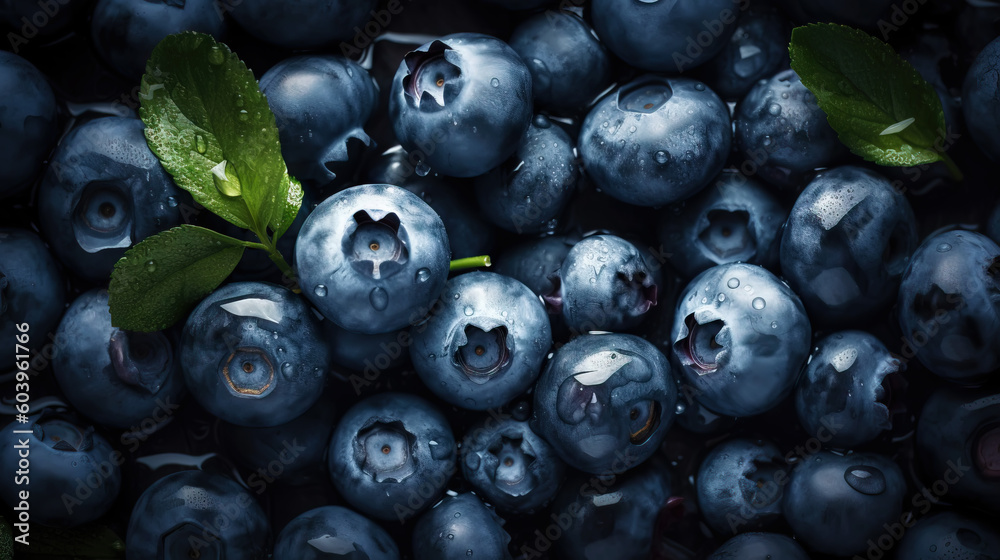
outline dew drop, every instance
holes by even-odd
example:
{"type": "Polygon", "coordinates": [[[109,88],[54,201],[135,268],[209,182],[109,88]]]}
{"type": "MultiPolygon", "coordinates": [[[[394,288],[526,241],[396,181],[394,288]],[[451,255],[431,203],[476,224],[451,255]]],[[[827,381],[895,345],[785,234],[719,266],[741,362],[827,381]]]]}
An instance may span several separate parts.
{"type": "Polygon", "coordinates": [[[199,134],[195,134],[195,147],[196,151],[200,154],[205,154],[207,150],[207,144],[206,140],[203,135],[199,134]]]}
{"type": "Polygon", "coordinates": [[[281,366],[281,371],[283,375],[287,378],[291,378],[294,372],[294,369],[291,363],[285,361],[281,366]]]}
{"type": "Polygon", "coordinates": [[[700,83],[696,83],[695,86],[694,86],[697,91],[704,91],[706,88],[707,87],[703,84],[699,82],[700,83]]]}
{"type": "Polygon", "coordinates": [[[325,297],[327,294],[327,287],[324,285],[320,284],[315,287],[314,292],[316,296],[321,297],[325,297]]]}
{"type": "Polygon", "coordinates": [[[467,316],[472,316],[474,313],[473,307],[467,306],[464,309],[464,314],[467,316]]]}
{"type": "Polygon", "coordinates": [[[637,129],[635,126],[630,126],[629,130],[628,128],[629,133],[635,133],[637,129]]]}
{"type": "Polygon", "coordinates": [[[546,129],[551,127],[551,123],[548,118],[543,115],[537,115],[534,119],[533,123],[536,128],[546,129]]]}
{"type": "Polygon", "coordinates": [[[226,160],[223,160],[211,169],[214,184],[218,191],[225,196],[230,197],[235,197],[241,195],[241,185],[239,179],[231,168],[226,160]]]}
{"type": "Polygon", "coordinates": [[[244,109],[241,109],[238,116],[239,120],[244,122],[248,120],[249,116],[248,112],[244,109]]]}
{"type": "Polygon", "coordinates": [[[419,162],[415,167],[415,171],[417,175],[423,177],[427,176],[430,172],[430,166],[423,162],[419,162]]]}
{"type": "Polygon", "coordinates": [[[757,297],[752,300],[751,304],[754,309],[760,310],[765,308],[766,304],[765,299],[757,297]]]}
{"type": "Polygon", "coordinates": [[[728,280],[727,285],[730,289],[735,289],[739,287],[740,283],[738,279],[734,277],[728,280]]]}
{"type": "Polygon", "coordinates": [[[768,112],[773,116],[777,116],[781,114],[782,109],[780,105],[776,103],[772,103],[768,108],[768,112]]]}
{"type": "Polygon", "coordinates": [[[428,268],[421,268],[416,272],[415,279],[416,283],[422,283],[427,282],[430,278],[431,274],[428,268]]]}
{"type": "Polygon", "coordinates": [[[725,294],[721,293],[720,292],[717,296],[717,300],[720,302],[724,302],[726,299],[726,298],[725,294]]]}
{"type": "Polygon", "coordinates": [[[491,82],[492,87],[496,88],[499,87],[500,83],[498,79],[498,78],[493,77],[495,78],[492,78],[490,84],[491,82]]]}
{"type": "Polygon", "coordinates": [[[940,243],[936,248],[937,251],[941,253],[947,252],[951,250],[952,246],[950,244],[946,243],[940,243]]]}
{"type": "Polygon", "coordinates": [[[381,287],[375,287],[370,293],[369,299],[372,307],[378,311],[383,311],[388,306],[388,295],[385,289],[381,287]]]}
{"type": "Polygon", "coordinates": [[[167,198],[167,205],[172,208],[176,208],[179,204],[176,198],[172,196],[171,196],[167,198]]]}
{"type": "Polygon", "coordinates": [[[151,273],[156,271],[156,263],[152,260],[150,260],[145,263],[145,267],[147,271],[151,273]]]}
{"type": "Polygon", "coordinates": [[[225,56],[223,52],[217,47],[212,47],[210,51],[208,56],[209,62],[213,65],[217,66],[222,64],[225,60],[225,56]]]}
{"type": "Polygon", "coordinates": [[[778,326],[777,322],[776,321],[772,321],[770,325],[772,329],[776,329],[778,326]]]}
{"type": "Polygon", "coordinates": [[[654,159],[660,164],[665,164],[669,162],[670,156],[668,152],[661,150],[654,153],[654,159]]]}

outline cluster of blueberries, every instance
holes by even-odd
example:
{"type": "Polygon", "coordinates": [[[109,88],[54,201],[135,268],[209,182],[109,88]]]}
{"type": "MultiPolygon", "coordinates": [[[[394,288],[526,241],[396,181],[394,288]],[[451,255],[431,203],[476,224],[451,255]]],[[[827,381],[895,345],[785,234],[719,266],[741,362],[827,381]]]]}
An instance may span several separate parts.
{"type": "Polygon", "coordinates": [[[30,516],[36,543],[43,527],[121,534],[129,560],[500,559],[566,558],[596,560],[1000,559],[1000,196],[995,184],[1000,151],[1000,8],[988,2],[925,0],[497,0],[161,0],[3,0],[0,21],[7,37],[0,55],[0,404],[10,423],[0,433],[0,491],[7,523],[30,516]],[[185,29],[209,33],[230,45],[254,72],[276,118],[286,167],[305,187],[306,202],[279,246],[298,278],[283,278],[263,254],[247,254],[228,281],[198,304],[182,324],[156,333],[130,332],[112,326],[107,288],[112,269],[128,248],[156,233],[187,222],[248,238],[198,205],[175,184],[146,144],[136,86],[157,41],[185,29]],[[890,42],[938,92],[947,118],[947,149],[966,177],[958,182],[941,163],[908,168],[879,168],[849,153],[790,64],[787,46],[793,25],[819,21],[854,25],[890,42]],[[30,325],[31,413],[27,422],[15,421],[15,337],[30,325]],[[492,269],[449,271],[452,259],[491,254],[492,269]],[[18,460],[25,440],[30,444],[30,474],[18,460]]]}

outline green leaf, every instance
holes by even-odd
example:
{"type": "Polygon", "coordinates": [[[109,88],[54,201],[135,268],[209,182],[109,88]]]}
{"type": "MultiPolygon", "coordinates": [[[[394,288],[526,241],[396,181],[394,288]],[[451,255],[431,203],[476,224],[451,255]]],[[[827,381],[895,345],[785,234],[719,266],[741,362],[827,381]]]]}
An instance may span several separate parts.
{"type": "Polygon", "coordinates": [[[148,332],[164,329],[184,318],[199,301],[222,283],[239,263],[247,243],[197,226],[183,225],[147,238],[127,251],[115,265],[109,288],[109,303],[113,326],[127,330],[148,332]]]}
{"type": "Polygon", "coordinates": [[[30,547],[15,544],[19,558],[42,560],[67,560],[72,559],[105,560],[116,560],[125,558],[125,544],[117,534],[107,527],[97,524],[90,524],[70,529],[49,527],[33,524],[30,533],[30,547]]]}
{"type": "Polygon", "coordinates": [[[943,160],[952,165],[944,151],[946,124],[941,103],[933,87],[924,80],[914,68],[885,43],[859,30],[836,24],[813,24],[794,29],[790,45],[791,65],[807,88],[816,96],[818,103],[842,142],[855,154],[884,166],[913,166],[943,160]]]}
{"type": "Polygon", "coordinates": [[[282,224],[288,202],[291,182],[282,156],[275,119],[251,71],[228,47],[206,34],[186,32],[165,37],[155,48],[142,79],[140,116],[146,125],[146,138],[152,150],[180,187],[190,192],[197,202],[233,224],[261,234],[282,224]]]}
{"type": "Polygon", "coordinates": [[[282,212],[276,213],[269,227],[275,232],[274,242],[284,234],[295,219],[301,207],[303,196],[303,190],[301,185],[294,177],[289,177],[289,187],[287,191],[285,204],[282,212]]]}

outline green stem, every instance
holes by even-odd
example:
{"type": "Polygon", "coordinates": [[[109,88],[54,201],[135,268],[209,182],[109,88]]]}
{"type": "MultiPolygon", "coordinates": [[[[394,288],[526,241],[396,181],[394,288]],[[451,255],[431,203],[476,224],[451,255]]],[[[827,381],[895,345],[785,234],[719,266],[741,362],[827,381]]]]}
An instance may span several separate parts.
{"type": "Polygon", "coordinates": [[[450,261],[450,271],[455,271],[468,269],[472,268],[487,267],[491,266],[491,259],[487,254],[482,256],[471,257],[460,259],[450,261]]]}
{"type": "Polygon", "coordinates": [[[298,292],[297,283],[297,277],[291,267],[277,248],[276,243],[267,237],[258,235],[259,239],[265,240],[264,243],[251,242],[247,241],[242,244],[246,247],[265,251],[268,255],[269,259],[275,264],[286,278],[293,282],[297,286],[292,290],[298,292]]]}
{"type": "Polygon", "coordinates": [[[964,176],[953,160],[944,152],[940,152],[939,154],[942,162],[945,164],[952,176],[955,181],[963,181],[964,176]]]}

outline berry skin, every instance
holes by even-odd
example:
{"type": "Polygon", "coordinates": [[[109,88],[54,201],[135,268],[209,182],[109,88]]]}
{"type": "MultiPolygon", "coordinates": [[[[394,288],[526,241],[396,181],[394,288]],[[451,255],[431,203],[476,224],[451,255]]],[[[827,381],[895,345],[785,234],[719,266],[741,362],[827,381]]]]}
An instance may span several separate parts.
{"type": "Polygon", "coordinates": [[[899,399],[899,395],[893,395],[894,380],[906,366],[897,358],[893,356],[881,341],[870,334],[860,331],[840,331],[820,340],[809,359],[796,388],[795,400],[799,421],[811,436],[824,435],[824,443],[831,447],[850,448],[873,440],[883,432],[892,428],[892,420],[895,410],[893,398],[899,399]]]}
{"type": "Polygon", "coordinates": [[[504,521],[485,505],[472,492],[446,497],[432,509],[423,514],[414,527],[413,540],[414,560],[434,560],[471,558],[486,558],[492,560],[511,560],[508,548],[510,537],[503,528],[504,521]]]}
{"type": "Polygon", "coordinates": [[[1000,246],[980,233],[953,230],[930,236],[920,246],[913,255],[902,279],[897,302],[898,322],[905,340],[903,354],[917,357],[922,364],[935,374],[956,383],[974,385],[989,379],[1000,366],[1000,300],[996,296],[1000,286],[1000,246]]]}
{"type": "Polygon", "coordinates": [[[895,557],[916,560],[950,560],[956,558],[982,560],[1000,560],[1000,532],[993,526],[982,520],[957,511],[942,511],[918,520],[915,525],[909,528],[899,544],[895,557]]]}
{"type": "Polygon", "coordinates": [[[261,282],[240,282],[228,284],[216,290],[194,309],[184,325],[180,359],[188,389],[198,402],[211,413],[228,422],[249,427],[268,427],[283,424],[303,414],[319,399],[325,383],[329,357],[320,325],[303,299],[286,288],[261,282]]]}
{"type": "Polygon", "coordinates": [[[905,196],[895,190],[890,182],[880,175],[859,167],[843,166],[827,171],[812,181],[798,197],[786,224],[781,241],[781,269],[785,279],[801,298],[807,310],[816,323],[831,326],[859,324],[887,307],[895,297],[900,279],[918,242],[915,217],[905,196]]]}
{"type": "Polygon", "coordinates": [[[145,333],[125,331],[112,326],[107,290],[93,289],[78,296],[66,311],[57,331],[53,365],[55,377],[68,401],[81,413],[102,424],[123,429],[141,425],[147,418],[160,422],[174,413],[184,391],[184,380],[176,354],[176,344],[170,333],[158,332],[145,333]]]}
{"type": "Polygon", "coordinates": [[[659,236],[664,248],[669,248],[667,258],[672,266],[687,279],[715,265],[733,262],[744,262],[774,269],[778,262],[779,234],[788,212],[777,198],[758,182],[736,171],[726,170],[708,187],[690,199],[673,205],[664,213],[660,225],[659,236]]]}
{"type": "Polygon", "coordinates": [[[738,532],[759,530],[775,523],[781,516],[782,486],[774,482],[777,474],[785,466],[781,451],[773,444],[769,442],[734,439],[717,445],[703,460],[697,474],[696,485],[699,509],[710,527],[719,535],[731,535],[738,532]]]}
{"type": "MultiPolygon", "coordinates": [[[[42,164],[56,140],[57,110],[55,97],[44,75],[28,61],[10,52],[0,51],[0,122],[0,199],[20,192],[26,189],[42,171],[42,164]]],[[[31,4],[32,13],[37,12],[37,6],[31,4]]],[[[0,14],[0,19],[5,18],[6,14],[0,14]]]]}
{"type": "Polygon", "coordinates": [[[580,131],[578,143],[584,166],[596,185],[608,195],[629,204],[644,206],[659,206],[688,198],[703,188],[721,171],[730,151],[732,132],[730,117],[726,106],[717,95],[700,82],[684,77],[667,78],[647,75],[626,84],[597,102],[587,116],[580,131]]]}
{"type": "Polygon", "coordinates": [[[672,335],[674,359],[678,365],[682,379],[694,389],[697,400],[716,413],[738,417],[760,414],[774,407],[791,392],[810,349],[811,325],[800,300],[782,281],[762,267],[738,263],[717,266],[707,270],[691,281],[679,299],[672,335]]]}
{"type": "Polygon", "coordinates": [[[376,519],[404,521],[433,505],[443,493],[456,467],[456,444],[451,429],[443,415],[430,403],[415,395],[400,393],[381,393],[355,404],[345,413],[333,433],[328,454],[328,469],[334,485],[342,496],[357,510],[376,519]],[[416,494],[420,500],[411,499],[416,494]]]}
{"type": "Polygon", "coordinates": [[[788,47],[792,27],[779,10],[753,7],[741,16],[737,26],[724,48],[713,58],[700,68],[700,73],[713,90],[726,100],[740,100],[760,79],[765,79],[790,65],[788,47]]]}
{"type": "Polygon", "coordinates": [[[121,117],[105,117],[93,120],[75,128],[61,140],[39,185],[38,211],[41,229],[58,258],[75,274],[85,279],[104,282],[109,278],[114,265],[129,247],[152,235],[181,224],[181,193],[147,145],[142,120],[121,117]]]}
{"type": "Polygon", "coordinates": [[[787,536],[774,533],[745,533],[735,536],[727,541],[708,558],[708,560],[810,560],[804,549],[794,540],[787,536]]]}
{"type": "Polygon", "coordinates": [[[532,116],[532,92],[531,75],[517,53],[501,40],[479,33],[458,33],[430,42],[405,55],[395,75],[389,100],[389,113],[396,136],[404,148],[411,153],[420,152],[423,162],[436,172],[455,177],[471,177],[480,175],[499,165],[514,151],[532,116]]]}
{"type": "Polygon", "coordinates": [[[375,334],[395,331],[416,323],[425,316],[444,287],[448,275],[450,259],[447,236],[442,221],[432,209],[417,196],[399,187],[384,184],[356,186],[337,193],[317,206],[301,229],[296,245],[296,264],[303,293],[323,315],[345,329],[366,334],[375,334]]]}
{"type": "Polygon", "coordinates": [[[546,439],[560,457],[571,467],[590,473],[623,472],[650,458],[664,438],[673,421],[677,398],[677,390],[668,361],[652,344],[636,336],[624,334],[590,334],[579,336],[557,350],[543,372],[535,388],[533,430],[546,439]]]}
{"type": "MultiPolygon", "coordinates": [[[[356,28],[366,25],[378,3],[374,0],[292,0],[279,4],[266,0],[243,0],[226,5],[234,20],[244,29],[254,36],[271,44],[290,49],[314,49],[331,45],[338,41],[349,41],[355,36],[356,28]]],[[[339,51],[352,54],[353,45],[345,44],[339,51]]]]}
{"type": "Polygon", "coordinates": [[[564,477],[565,465],[557,456],[551,446],[531,429],[528,422],[509,418],[499,422],[492,422],[492,418],[487,418],[471,427],[463,440],[462,455],[462,468],[464,477],[484,499],[501,510],[516,513],[531,513],[543,507],[555,496],[564,477]]]}
{"type": "Polygon", "coordinates": [[[271,542],[270,527],[267,516],[250,492],[228,477],[199,470],[187,470],[173,473],[155,482],[144,491],[133,508],[127,532],[126,553],[127,558],[169,559],[194,558],[238,558],[244,560],[267,560],[271,542]]]}
{"type": "Polygon", "coordinates": [[[514,246],[493,259],[493,268],[494,272],[516,279],[531,289],[536,295],[543,296],[553,294],[558,288],[558,271],[567,255],[579,239],[571,236],[553,235],[530,240],[514,246]]]}
{"type": "Polygon", "coordinates": [[[547,314],[539,299],[525,286],[514,279],[487,272],[472,272],[457,276],[449,282],[435,311],[427,322],[412,329],[413,341],[410,353],[414,367],[427,387],[441,399],[456,406],[472,410],[485,410],[503,405],[529,388],[537,377],[552,343],[551,331],[547,314]]]}
{"type": "Polygon", "coordinates": [[[91,426],[77,422],[72,416],[46,408],[40,413],[31,415],[27,423],[12,422],[3,428],[0,437],[0,472],[6,482],[0,486],[0,497],[11,509],[23,503],[25,491],[29,492],[30,522],[53,527],[75,527],[97,520],[110,510],[118,495],[121,485],[121,455],[91,426]],[[23,452],[29,454],[30,468],[18,463],[24,460],[23,452]],[[17,429],[29,432],[28,434],[14,433],[17,429]]]}
{"type": "Polygon", "coordinates": [[[364,149],[374,145],[363,127],[376,109],[378,97],[378,86],[366,70],[353,61],[339,56],[323,55],[289,57],[273,67],[261,77],[260,86],[275,117],[282,147],[282,154],[291,175],[303,183],[305,188],[315,191],[337,180],[342,183],[349,179],[364,149]]]}
{"type": "Polygon", "coordinates": [[[785,518],[798,539],[814,551],[835,556],[849,556],[863,552],[869,545],[869,539],[877,539],[885,530],[883,526],[900,521],[903,499],[907,489],[902,471],[896,464],[884,456],[872,453],[859,453],[843,455],[822,451],[806,459],[792,471],[791,479],[785,488],[783,505],[785,518]]]}
{"type": "Polygon", "coordinates": [[[336,506],[325,506],[306,511],[288,523],[277,537],[272,560],[324,560],[337,557],[352,558],[364,558],[368,560],[400,560],[400,554],[397,546],[388,533],[375,523],[347,508],[336,506]]]}

